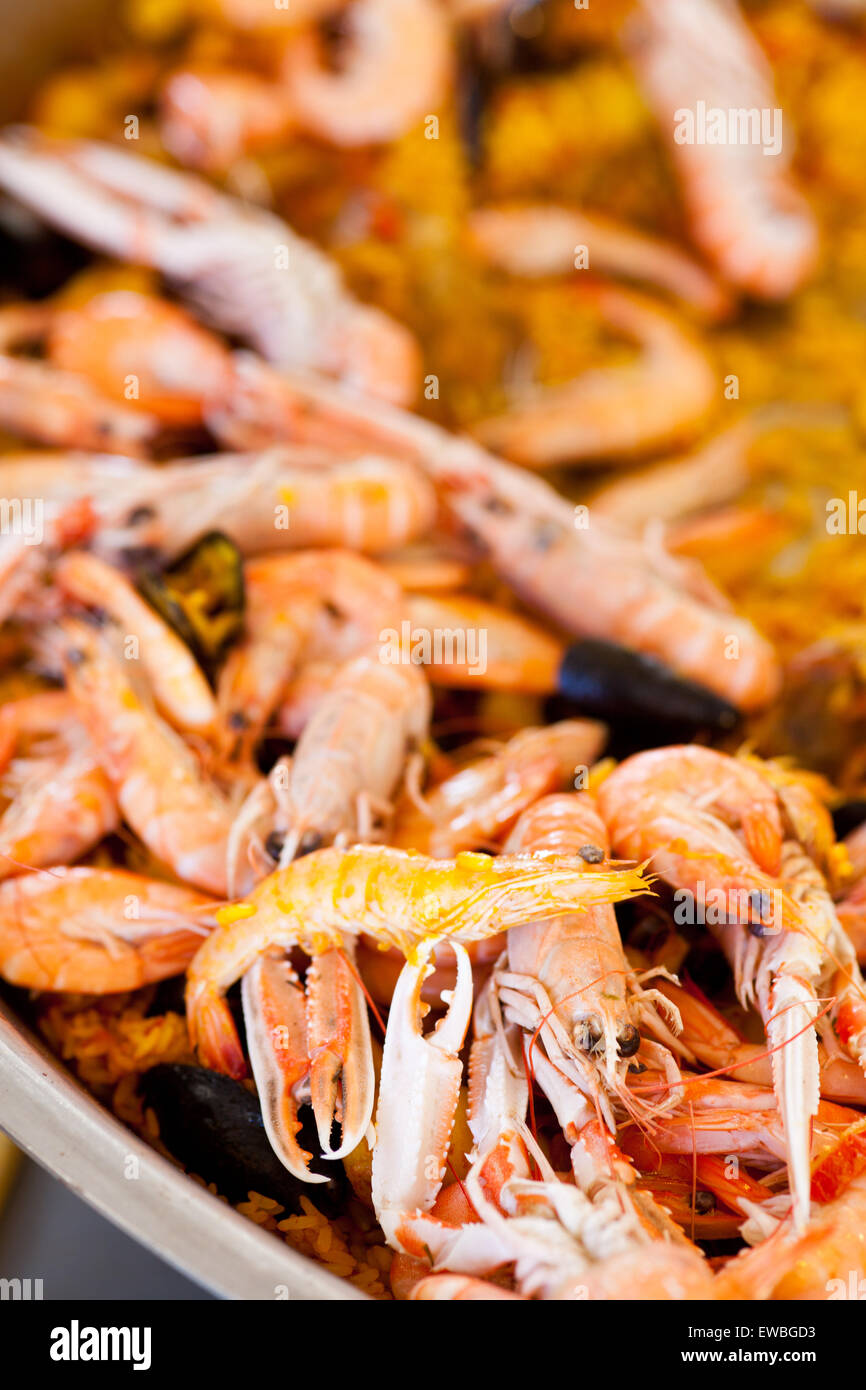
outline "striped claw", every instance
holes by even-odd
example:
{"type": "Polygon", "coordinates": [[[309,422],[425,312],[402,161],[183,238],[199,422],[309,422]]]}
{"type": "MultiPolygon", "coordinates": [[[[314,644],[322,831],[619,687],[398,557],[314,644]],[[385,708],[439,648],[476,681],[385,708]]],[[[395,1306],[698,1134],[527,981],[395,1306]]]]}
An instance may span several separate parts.
{"type": "Polygon", "coordinates": [[[260,958],[244,976],[242,984],[242,1000],[250,1059],[261,1102],[264,1124],[273,1149],[286,1168],[302,1182],[325,1183],[327,1178],[310,1170],[309,1165],[312,1155],[298,1145],[297,1136],[302,1126],[297,1113],[303,1100],[310,1068],[307,1046],[305,993],[287,958],[268,954],[260,958]]]}
{"type": "Polygon", "coordinates": [[[297,1110],[306,1102],[312,1106],[324,1159],[338,1159],[353,1151],[367,1132],[372,1114],[375,1081],[366,1003],[354,967],[345,950],[332,949],[315,958],[307,972],[306,993],[286,956],[263,955],[243,977],[242,997],[251,1065],[261,1099],[264,1122],[274,1150],[291,1173],[305,1182],[326,1182],[328,1178],[309,1169],[311,1154],[298,1145],[297,1136],[302,1127],[297,1110]],[[342,1124],[342,1142],[337,1150],[330,1147],[335,1119],[342,1124]]]}
{"type": "Polygon", "coordinates": [[[307,1041],[310,1057],[310,1096],[323,1156],[330,1159],[339,1159],[351,1153],[363,1139],[370,1125],[374,1101],[375,1079],[367,1007],[357,972],[348,948],[328,950],[313,960],[307,975],[307,1041]],[[341,1143],[338,1149],[331,1149],[332,1126],[338,1117],[341,1124],[341,1143]]]}

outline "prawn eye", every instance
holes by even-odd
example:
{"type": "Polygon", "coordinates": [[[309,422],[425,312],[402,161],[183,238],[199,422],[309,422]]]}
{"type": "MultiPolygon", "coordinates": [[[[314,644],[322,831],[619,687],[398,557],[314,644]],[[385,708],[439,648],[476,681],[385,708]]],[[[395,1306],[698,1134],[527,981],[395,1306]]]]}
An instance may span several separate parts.
{"type": "Polygon", "coordinates": [[[629,1023],[617,1037],[619,1055],[623,1057],[633,1056],[639,1049],[641,1042],[641,1036],[637,1027],[629,1023]]]}
{"type": "Polygon", "coordinates": [[[596,1050],[603,1037],[603,1031],[596,1020],[589,1018],[582,1021],[576,1029],[575,1040],[578,1047],[583,1051],[590,1053],[596,1050]]]}
{"type": "Polygon", "coordinates": [[[279,860],[284,844],[285,839],[284,835],[276,831],[272,831],[268,836],[265,843],[265,848],[266,852],[271,859],[275,861],[279,860]]]}
{"type": "Polygon", "coordinates": [[[323,843],[323,837],[320,832],[313,830],[308,830],[303,833],[298,844],[297,857],[302,857],[321,848],[323,843]]]}
{"type": "Polygon", "coordinates": [[[594,864],[602,862],[605,856],[603,848],[590,844],[586,844],[578,850],[578,854],[586,863],[594,864]]]}

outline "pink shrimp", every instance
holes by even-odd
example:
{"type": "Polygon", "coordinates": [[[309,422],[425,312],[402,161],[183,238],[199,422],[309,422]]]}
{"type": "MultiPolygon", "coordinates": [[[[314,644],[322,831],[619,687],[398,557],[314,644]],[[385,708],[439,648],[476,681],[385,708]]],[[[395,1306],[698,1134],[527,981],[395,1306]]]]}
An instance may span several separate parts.
{"type": "Polygon", "coordinates": [[[302,239],[273,214],[236,201],[195,178],[103,144],[51,141],[32,129],[17,128],[0,139],[0,185],[55,226],[101,252],[152,265],[175,283],[206,320],[252,344],[265,358],[282,366],[332,372],[353,386],[394,401],[408,401],[414,393],[418,377],[418,348],[408,331],[376,309],[356,302],[349,294],[336,267],[320,250],[302,239]]]}
{"type": "Polygon", "coordinates": [[[763,299],[784,299],[801,285],[816,263],[817,235],[813,217],[787,175],[791,152],[782,146],[781,114],[776,105],[769,66],[733,0],[641,0],[631,52],[638,77],[672,148],[694,237],[727,281],[763,299]],[[724,122],[723,140],[698,128],[702,112],[709,121],[724,122]],[[773,120],[772,140],[768,140],[763,123],[768,115],[773,120]],[[736,132],[727,128],[732,120],[738,121],[736,132]],[[760,125],[760,139],[754,128],[755,121],[760,125]]]}
{"type": "Polygon", "coordinates": [[[586,269],[655,285],[710,319],[722,317],[731,309],[730,296],[705,269],[674,245],[650,237],[595,214],[557,206],[532,204],[482,208],[470,213],[469,228],[473,242],[490,263],[512,275],[533,277],[564,274],[574,271],[577,254],[586,249],[586,269]]]}
{"type": "Polygon", "coordinates": [[[338,549],[305,551],[287,555],[268,555],[246,562],[244,573],[246,604],[244,637],[231,653],[219,678],[218,696],[224,752],[234,747],[236,756],[253,747],[300,664],[326,655],[333,666],[377,642],[382,629],[399,620],[402,594],[398,586],[379,567],[352,552],[338,549]]]}
{"type": "Polygon", "coordinates": [[[573,782],[579,770],[593,762],[601,750],[606,733],[605,727],[592,721],[568,720],[544,728],[523,730],[497,751],[473,762],[438,784],[424,799],[423,806],[408,797],[403,803],[392,831],[392,842],[399,846],[421,849],[435,857],[448,857],[461,850],[486,847],[509,830],[521,812],[546,793],[573,782]]]}
{"type": "Polygon", "coordinates": [[[7,878],[26,870],[75,861],[117,828],[119,817],[114,791],[100,764],[97,752],[66,692],[42,692],[0,705],[0,790],[10,800],[0,819],[0,878],[7,878]]]}
{"type": "Polygon", "coordinates": [[[819,1011],[816,989],[833,981],[831,963],[839,961],[843,942],[822,877],[796,839],[784,839],[784,820],[774,783],[753,766],[708,749],[685,746],[644,753],[627,760],[599,789],[599,803],[616,849],[622,854],[652,861],[653,869],[680,891],[714,904],[706,919],[732,963],[741,1002],[758,1004],[773,1055],[773,1078],[785,1129],[795,1223],[801,1229],[808,1215],[809,1120],[819,1105],[818,1043],[812,1026],[819,1011]]]}
{"type": "Polygon", "coordinates": [[[474,432],[485,445],[529,467],[540,468],[586,460],[615,458],[670,445],[694,434],[709,409],[716,387],[714,373],[703,351],[670,313],[635,293],[603,285],[583,286],[579,297],[595,305],[608,325],[638,342],[643,350],[636,364],[591,370],[565,386],[540,388],[517,398],[504,414],[475,425],[474,432]]]}
{"type": "Polygon", "coordinates": [[[122,815],[156,857],[170,866],[181,879],[225,897],[227,844],[233,818],[230,800],[203,773],[193,752],[153,709],[148,688],[119,653],[111,635],[70,620],[61,631],[65,676],[79,716],[89,731],[101,763],[115,791],[122,815]]]}
{"type": "Polygon", "coordinates": [[[0,884],[0,975],[14,985],[30,989],[98,994],[133,990],[183,972],[214,923],[212,904],[190,889],[121,870],[63,866],[0,884]]]}
{"type": "Polygon", "coordinates": [[[451,65],[448,20],[437,0],[356,0],[349,15],[350,37],[342,71],[328,71],[316,35],[304,33],[288,47],[282,74],[290,105],[300,125],[316,135],[338,145],[355,146],[391,140],[407,131],[426,114],[436,112],[447,86],[451,65]]]}
{"type": "Polygon", "coordinates": [[[207,733],[216,719],[216,705],[207,680],[187,647],[138,593],[124,574],[98,557],[82,551],[68,552],[59,562],[55,572],[55,579],[65,593],[83,605],[107,613],[123,632],[129,655],[131,641],[135,642],[135,659],[140,659],[147,674],[156,704],[175,727],[188,732],[207,733]]]}

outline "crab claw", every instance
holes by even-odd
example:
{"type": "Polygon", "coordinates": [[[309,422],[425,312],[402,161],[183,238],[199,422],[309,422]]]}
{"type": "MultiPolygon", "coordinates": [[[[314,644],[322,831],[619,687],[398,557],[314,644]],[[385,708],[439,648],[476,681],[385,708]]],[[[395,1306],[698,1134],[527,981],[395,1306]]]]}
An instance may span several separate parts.
{"type": "Polygon", "coordinates": [[[307,1042],[310,1058],[310,1094],[323,1156],[330,1159],[339,1159],[351,1153],[363,1139],[370,1125],[374,1100],[375,1076],[366,1001],[349,950],[345,948],[326,951],[314,959],[307,973],[307,1042]],[[332,1127],[337,1114],[338,1098],[342,1141],[338,1150],[330,1148],[332,1127]]]}
{"type": "Polygon", "coordinates": [[[302,1182],[319,1183],[328,1181],[327,1177],[309,1170],[311,1154],[299,1146],[297,1136],[301,1128],[298,1112],[301,1091],[310,1069],[306,1038],[306,1008],[304,992],[289,962],[284,956],[262,956],[243,977],[242,1000],[250,1059],[261,1102],[265,1129],[275,1153],[289,1171],[302,1182]]]}
{"type": "Polygon", "coordinates": [[[377,1138],[373,1154],[372,1189],[375,1212],[389,1242],[400,1247],[399,1229],[403,1218],[431,1209],[443,1180],[462,1076],[462,1066],[459,1056],[471,1015],[473,990],[471,963],[465,948],[452,942],[457,962],[457,978],[447,1012],[428,1036],[421,1032],[421,988],[432,969],[433,941],[424,943],[402,969],[394,993],[386,1031],[376,1123],[377,1138]]]}

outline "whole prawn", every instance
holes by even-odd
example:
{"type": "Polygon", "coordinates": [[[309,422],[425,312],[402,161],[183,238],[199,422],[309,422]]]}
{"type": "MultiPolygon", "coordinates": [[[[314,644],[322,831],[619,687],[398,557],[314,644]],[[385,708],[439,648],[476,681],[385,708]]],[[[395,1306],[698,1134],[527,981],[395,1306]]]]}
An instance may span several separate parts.
{"type": "Polygon", "coordinates": [[[182,973],[215,922],[212,903],[191,889],[122,870],[83,867],[57,867],[0,884],[0,975],[14,985],[30,989],[98,994],[131,990],[182,973]]]}

